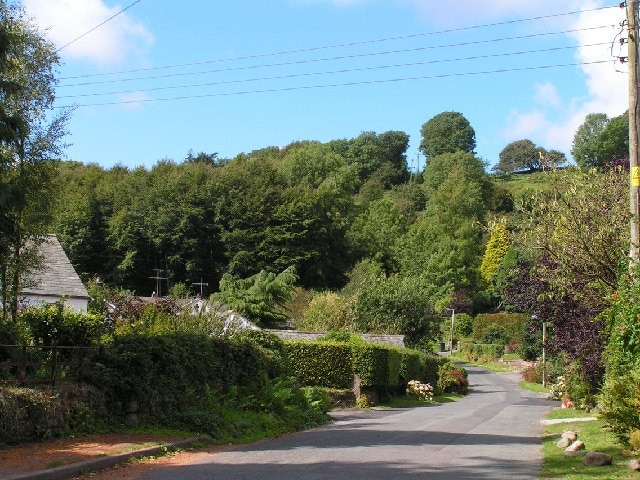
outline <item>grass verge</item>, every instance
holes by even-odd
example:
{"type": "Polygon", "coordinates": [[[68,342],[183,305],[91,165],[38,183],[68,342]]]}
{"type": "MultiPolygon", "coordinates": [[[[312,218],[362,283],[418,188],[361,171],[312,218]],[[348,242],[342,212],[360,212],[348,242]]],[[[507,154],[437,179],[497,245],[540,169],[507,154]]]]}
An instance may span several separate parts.
{"type": "Polygon", "coordinates": [[[572,409],[553,409],[547,419],[567,419],[568,421],[563,423],[548,425],[543,436],[543,464],[540,474],[540,479],[585,480],[618,480],[639,479],[639,473],[628,470],[627,465],[630,458],[611,432],[606,427],[604,421],[599,419],[588,421],[570,421],[573,418],[588,417],[592,415],[583,411],[572,409]],[[613,460],[612,465],[599,467],[587,467],[582,464],[583,457],[570,457],[564,456],[564,450],[556,446],[556,444],[564,430],[572,430],[578,433],[578,439],[584,442],[587,451],[598,451],[611,455],[613,460]]]}
{"type": "Polygon", "coordinates": [[[512,372],[518,369],[512,366],[507,363],[495,361],[485,362],[477,362],[469,361],[466,356],[458,352],[457,352],[452,355],[448,357],[451,361],[465,365],[476,366],[495,372],[512,372]]]}
{"type": "Polygon", "coordinates": [[[519,386],[524,389],[530,391],[537,393],[544,393],[548,394],[550,390],[546,387],[542,386],[542,384],[538,383],[525,381],[521,381],[520,383],[519,381],[519,386]]]}

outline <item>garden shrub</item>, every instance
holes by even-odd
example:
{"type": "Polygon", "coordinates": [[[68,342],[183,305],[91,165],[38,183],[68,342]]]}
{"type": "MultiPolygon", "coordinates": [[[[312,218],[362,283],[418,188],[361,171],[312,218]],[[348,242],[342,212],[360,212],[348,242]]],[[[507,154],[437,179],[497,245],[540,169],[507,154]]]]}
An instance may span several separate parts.
{"type": "Polygon", "coordinates": [[[338,331],[348,329],[352,326],[352,321],[350,320],[348,300],[336,293],[332,292],[316,293],[302,313],[302,319],[296,320],[296,328],[300,330],[319,331],[338,331]]]}
{"type": "Polygon", "coordinates": [[[576,406],[583,409],[589,409],[595,407],[596,403],[596,393],[595,388],[597,387],[589,382],[586,377],[585,372],[581,365],[580,361],[575,360],[566,366],[563,372],[563,376],[565,380],[566,388],[566,393],[569,399],[573,401],[576,406]]]}
{"type": "Polygon", "coordinates": [[[407,385],[407,394],[413,396],[422,401],[428,402],[429,403],[433,402],[433,386],[427,383],[423,383],[416,380],[410,380],[407,385]]]}
{"type": "Polygon", "coordinates": [[[634,451],[636,451],[636,452],[640,451],[640,429],[632,429],[629,435],[629,442],[634,451]]]}
{"type": "Polygon", "coordinates": [[[640,366],[637,361],[640,356],[640,299],[640,281],[638,267],[632,274],[625,273],[622,277],[610,308],[606,313],[610,335],[605,355],[606,370],[604,383],[599,398],[602,416],[609,424],[622,443],[629,444],[631,431],[640,430],[640,366]]]}
{"type": "Polygon", "coordinates": [[[356,399],[356,407],[364,410],[369,409],[373,406],[369,398],[364,394],[360,394],[356,399]]]}
{"type": "Polygon", "coordinates": [[[438,370],[438,380],[436,386],[438,393],[449,393],[466,394],[468,391],[469,385],[467,377],[467,373],[465,369],[457,366],[450,362],[446,362],[441,364],[438,370]]]}
{"type": "Polygon", "coordinates": [[[44,304],[21,310],[19,321],[27,327],[32,341],[37,345],[82,346],[88,346],[96,343],[104,332],[104,325],[100,315],[80,313],[67,307],[64,302],[60,301],[54,304],[44,304]]]}
{"type": "Polygon", "coordinates": [[[531,383],[542,383],[542,374],[541,370],[537,368],[537,363],[536,365],[528,366],[520,372],[523,381],[531,383]]]}
{"type": "Polygon", "coordinates": [[[324,413],[328,412],[332,406],[332,398],[327,389],[318,387],[303,387],[302,391],[310,408],[324,413]]]}
{"type": "MultiPolygon", "coordinates": [[[[521,376],[524,381],[532,383],[537,383],[542,384],[543,374],[543,366],[542,362],[537,362],[532,365],[525,367],[521,372],[521,376]]],[[[554,376],[552,370],[552,365],[548,362],[545,369],[545,375],[546,377],[545,382],[548,386],[551,382],[554,376]]]]}
{"type": "Polygon", "coordinates": [[[97,424],[103,421],[99,412],[102,400],[101,393],[96,389],[86,385],[81,387],[71,384],[65,384],[65,386],[28,388],[24,387],[6,387],[0,388],[0,444],[9,444],[38,441],[65,435],[80,435],[89,433],[94,431],[97,424]]]}

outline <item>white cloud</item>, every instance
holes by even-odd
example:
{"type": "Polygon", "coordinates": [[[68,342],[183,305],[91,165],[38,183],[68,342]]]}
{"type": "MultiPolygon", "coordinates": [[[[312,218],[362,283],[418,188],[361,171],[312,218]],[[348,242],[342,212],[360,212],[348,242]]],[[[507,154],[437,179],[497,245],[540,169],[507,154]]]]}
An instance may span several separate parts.
{"type": "MultiPolygon", "coordinates": [[[[615,61],[611,56],[612,44],[614,48],[614,55],[621,54],[626,56],[626,46],[621,53],[616,50],[615,40],[621,37],[616,35],[622,30],[619,24],[625,17],[623,9],[611,9],[603,11],[583,13],[575,23],[574,29],[581,29],[572,35],[578,45],[584,45],[602,42],[606,44],[595,47],[579,47],[576,54],[577,61],[586,64],[581,67],[585,76],[590,97],[585,106],[594,109],[590,111],[617,115],[626,109],[628,101],[627,75],[620,72],[626,69],[621,64],[618,68],[615,61]],[[582,29],[610,24],[610,28],[591,30],[582,29]],[[607,63],[591,63],[601,61],[608,58],[607,63]]],[[[626,38],[626,32],[622,32],[622,38],[626,38]]]]}
{"type": "MultiPolygon", "coordinates": [[[[575,57],[582,75],[576,77],[578,82],[582,77],[587,94],[562,99],[553,84],[541,84],[535,86],[532,98],[534,103],[530,111],[511,111],[505,127],[501,133],[507,141],[529,138],[547,148],[554,148],[569,154],[575,132],[589,113],[605,113],[610,117],[621,115],[628,107],[628,78],[625,65],[616,65],[615,59],[611,57],[613,44],[613,55],[626,55],[626,45],[620,52],[616,51],[616,41],[621,30],[620,23],[625,17],[625,10],[616,8],[582,13],[570,27],[573,32],[569,34],[577,46],[575,57]],[[607,28],[594,28],[607,25],[607,28]],[[604,45],[589,46],[600,43],[604,45]]],[[[591,2],[581,6],[584,10],[595,8],[596,4],[591,2]]],[[[626,32],[622,32],[622,37],[626,38],[626,32]]]]}
{"type": "Polygon", "coordinates": [[[510,113],[507,121],[508,127],[502,133],[512,141],[523,139],[532,139],[538,136],[544,131],[547,126],[547,122],[544,113],[540,111],[520,112],[514,109],[510,113]]]}
{"type": "Polygon", "coordinates": [[[125,11],[76,41],[73,41],[121,11],[122,7],[118,5],[111,7],[107,6],[103,0],[23,0],[24,8],[46,34],[59,48],[65,46],[60,53],[63,57],[88,60],[105,66],[122,62],[131,55],[142,55],[153,42],[153,37],[141,23],[134,21],[125,11]]]}
{"type": "Polygon", "coordinates": [[[535,93],[534,97],[537,104],[546,105],[556,109],[561,108],[562,104],[562,99],[555,86],[555,85],[550,82],[546,82],[539,84],[535,85],[535,93]]]}

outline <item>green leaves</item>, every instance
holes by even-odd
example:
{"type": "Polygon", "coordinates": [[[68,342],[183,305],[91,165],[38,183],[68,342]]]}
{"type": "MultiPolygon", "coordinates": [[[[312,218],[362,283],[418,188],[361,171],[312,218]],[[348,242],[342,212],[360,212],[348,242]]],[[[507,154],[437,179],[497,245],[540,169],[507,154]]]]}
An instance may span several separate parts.
{"type": "Polygon", "coordinates": [[[59,60],[54,47],[25,15],[19,5],[1,0],[0,5],[0,35],[3,44],[0,48],[0,162],[0,295],[5,301],[1,317],[8,316],[6,305],[11,305],[10,314],[15,322],[17,314],[18,294],[23,287],[21,279],[35,265],[22,253],[28,241],[46,233],[51,220],[50,216],[56,193],[56,166],[53,159],[60,156],[62,149],[61,141],[66,133],[65,126],[69,111],[51,113],[55,92],[54,72],[59,60]]]}
{"type": "Polygon", "coordinates": [[[428,163],[432,157],[447,153],[454,153],[459,151],[473,153],[476,147],[475,132],[466,118],[461,114],[457,112],[444,112],[437,115],[424,124],[421,130],[422,138],[419,149],[427,158],[428,163]]]}
{"type": "Polygon", "coordinates": [[[629,148],[628,144],[629,132],[628,111],[622,115],[609,119],[605,113],[592,113],[587,115],[583,123],[576,132],[573,141],[571,152],[577,164],[583,167],[605,167],[611,165],[616,157],[628,157],[629,148]]]}
{"type": "Polygon", "coordinates": [[[286,302],[290,299],[294,292],[293,288],[297,280],[294,267],[290,267],[278,274],[262,271],[250,277],[243,279],[237,279],[228,274],[224,275],[220,283],[220,292],[214,295],[215,299],[227,305],[260,326],[267,327],[274,327],[282,324],[287,318],[285,307],[286,302]]]}

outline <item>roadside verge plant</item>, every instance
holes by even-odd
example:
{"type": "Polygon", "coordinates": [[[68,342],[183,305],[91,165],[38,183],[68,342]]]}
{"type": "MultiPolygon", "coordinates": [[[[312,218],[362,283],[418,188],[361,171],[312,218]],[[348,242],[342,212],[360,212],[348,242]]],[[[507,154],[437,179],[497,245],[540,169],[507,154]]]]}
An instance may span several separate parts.
{"type": "Polygon", "coordinates": [[[439,366],[438,373],[437,390],[441,393],[456,393],[464,395],[468,392],[469,384],[467,377],[467,373],[465,369],[457,366],[450,362],[446,362],[439,366]]]}
{"type": "Polygon", "coordinates": [[[433,388],[430,384],[421,382],[417,380],[412,380],[408,382],[407,389],[407,394],[412,395],[425,402],[432,403],[433,401],[433,388]]]}

